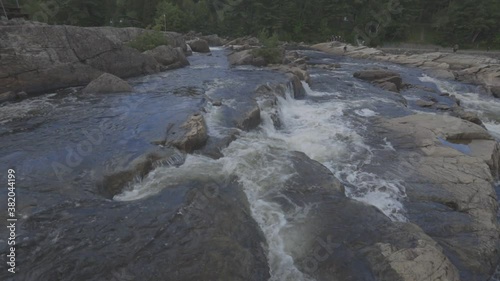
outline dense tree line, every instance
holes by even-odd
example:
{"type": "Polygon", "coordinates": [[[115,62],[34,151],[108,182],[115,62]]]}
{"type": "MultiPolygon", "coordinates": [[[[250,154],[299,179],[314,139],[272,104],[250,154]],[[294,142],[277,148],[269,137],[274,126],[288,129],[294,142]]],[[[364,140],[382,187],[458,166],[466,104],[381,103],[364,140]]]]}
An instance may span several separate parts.
{"type": "Polygon", "coordinates": [[[33,15],[38,11],[49,10],[42,19],[50,23],[67,24],[87,26],[96,25],[135,26],[184,32],[191,30],[233,36],[256,34],[276,35],[282,40],[307,41],[325,41],[333,35],[337,35],[351,42],[360,41],[366,44],[376,45],[386,41],[433,43],[445,45],[459,44],[463,46],[493,46],[500,47],[500,1],[494,0],[299,0],[102,0],[19,0],[25,11],[33,15]]]}

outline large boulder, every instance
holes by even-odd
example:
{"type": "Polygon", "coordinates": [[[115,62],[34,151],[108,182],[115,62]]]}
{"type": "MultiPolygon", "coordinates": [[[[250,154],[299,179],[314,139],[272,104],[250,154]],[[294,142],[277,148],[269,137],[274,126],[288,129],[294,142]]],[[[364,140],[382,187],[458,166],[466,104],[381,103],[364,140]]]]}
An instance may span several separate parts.
{"type": "Polygon", "coordinates": [[[122,78],[154,73],[159,71],[159,64],[150,56],[143,55],[136,50],[122,45],[111,40],[98,29],[68,26],[30,25],[9,25],[0,27],[0,48],[1,52],[0,83],[0,92],[12,91],[17,92],[24,91],[28,93],[43,92],[65,87],[85,85],[105,72],[109,73],[122,78]]]}
{"type": "MultiPolygon", "coordinates": [[[[247,49],[249,50],[237,51],[236,51],[232,53],[228,56],[228,58],[230,65],[251,65],[259,67],[267,66],[270,62],[264,57],[257,53],[256,54],[256,49],[247,49]]],[[[278,49],[277,52],[281,52],[278,49]]],[[[280,55],[279,53],[276,55],[280,55]]]]}
{"type": "Polygon", "coordinates": [[[178,68],[189,65],[189,62],[186,57],[184,53],[180,47],[174,48],[167,46],[163,45],[155,48],[155,49],[144,52],[144,54],[153,56],[157,62],[161,64],[164,67],[168,69],[178,68]]]}
{"type": "Polygon", "coordinates": [[[195,150],[200,149],[206,144],[208,137],[208,132],[204,117],[200,114],[194,114],[183,124],[177,128],[174,128],[174,130],[169,131],[169,135],[167,137],[166,143],[175,147],[181,150],[189,153],[195,150]]]}
{"type": "Polygon", "coordinates": [[[381,138],[388,138],[397,153],[398,161],[385,163],[385,169],[404,177],[404,184],[406,191],[405,207],[409,221],[419,226],[442,247],[449,259],[460,272],[461,280],[487,280],[494,270],[500,259],[500,243],[497,216],[498,204],[492,184],[498,177],[500,162],[500,146],[482,126],[451,116],[431,115],[421,114],[387,120],[382,122],[382,128],[379,132],[381,138]]]}
{"type": "Polygon", "coordinates": [[[253,106],[249,107],[248,109],[242,117],[238,120],[236,120],[236,127],[242,130],[249,131],[256,128],[260,125],[261,121],[261,112],[259,107],[258,104],[254,103],[253,106]]]}
{"type": "Polygon", "coordinates": [[[376,85],[386,90],[395,92],[399,92],[402,87],[402,81],[401,76],[397,73],[392,71],[384,70],[365,70],[359,71],[354,73],[354,77],[359,79],[371,82],[376,85]]]}
{"type": "Polygon", "coordinates": [[[191,40],[186,43],[191,47],[191,48],[193,52],[208,53],[210,52],[210,48],[208,42],[202,39],[196,38],[198,39],[191,40]]]}
{"type": "Polygon", "coordinates": [[[131,92],[132,88],[127,82],[123,80],[118,77],[108,73],[104,73],[90,83],[83,89],[83,93],[106,93],[127,92],[131,92]]]}
{"type": "Polygon", "coordinates": [[[207,43],[210,45],[208,46],[213,46],[215,47],[224,45],[224,40],[219,37],[218,35],[214,34],[212,35],[200,36],[200,39],[207,41],[207,43]]]}

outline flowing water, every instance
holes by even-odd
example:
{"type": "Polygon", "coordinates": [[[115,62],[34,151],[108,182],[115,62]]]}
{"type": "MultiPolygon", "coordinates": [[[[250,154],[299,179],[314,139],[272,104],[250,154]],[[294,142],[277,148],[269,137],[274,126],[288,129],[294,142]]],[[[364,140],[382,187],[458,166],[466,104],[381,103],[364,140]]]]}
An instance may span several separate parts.
{"type": "MultiPolygon", "coordinates": [[[[370,66],[388,68],[399,72],[407,82],[426,86],[456,95],[466,108],[478,112],[492,134],[500,138],[500,102],[473,93],[470,86],[434,79],[415,69],[404,68],[399,66],[332,56],[312,51],[304,51],[312,64],[341,63],[343,68],[333,71],[311,68],[311,85],[303,83],[307,96],[296,100],[289,86],[285,97],[279,97],[276,108],[262,111],[262,123],[258,129],[250,132],[241,132],[238,138],[222,151],[223,158],[215,159],[199,154],[188,155],[181,166],[162,166],[155,169],[145,178],[134,183],[112,199],[121,204],[147,205],[148,198],[153,198],[172,186],[180,186],[194,180],[222,182],[236,176],[248,200],[252,216],[260,228],[267,243],[267,258],[272,280],[314,280],[296,266],[288,244],[282,233],[295,222],[307,217],[308,205],[286,210],[272,198],[279,196],[285,198],[286,182],[296,174],[290,156],[297,150],[327,167],[346,187],[345,192],[348,197],[375,206],[393,221],[407,221],[403,204],[405,197],[404,175],[383,172],[383,160],[376,157],[381,154],[390,155],[395,153],[390,142],[377,136],[371,128],[378,117],[396,117],[410,114],[419,109],[412,103],[423,93],[418,90],[409,90],[403,94],[411,102],[408,108],[402,105],[399,96],[390,94],[371,85],[352,78],[352,73],[370,66]],[[272,119],[273,110],[277,110],[281,126],[275,126],[272,119]]],[[[202,110],[208,126],[210,138],[221,138],[234,129],[231,120],[236,114],[249,106],[253,97],[250,93],[260,84],[286,82],[284,75],[250,67],[229,68],[225,59],[225,50],[213,49],[213,56],[196,55],[190,58],[191,66],[182,69],[130,80],[135,90],[132,94],[95,95],[85,96],[72,89],[65,92],[46,95],[0,108],[1,168],[15,167],[20,175],[20,197],[30,198],[21,207],[22,216],[28,218],[57,205],[59,201],[70,201],[79,198],[97,198],[99,194],[94,187],[96,179],[106,171],[115,171],[145,151],[151,141],[162,136],[167,123],[185,119],[189,114],[202,110]],[[75,165],[70,165],[68,151],[82,149],[82,138],[92,145],[75,165]],[[224,100],[224,107],[211,106],[209,100],[224,100]],[[59,163],[68,168],[58,174],[53,163],[59,163]],[[98,144],[91,144],[93,139],[100,140],[98,144]]],[[[51,231],[26,229],[21,232],[28,241],[33,231],[51,231]]]]}

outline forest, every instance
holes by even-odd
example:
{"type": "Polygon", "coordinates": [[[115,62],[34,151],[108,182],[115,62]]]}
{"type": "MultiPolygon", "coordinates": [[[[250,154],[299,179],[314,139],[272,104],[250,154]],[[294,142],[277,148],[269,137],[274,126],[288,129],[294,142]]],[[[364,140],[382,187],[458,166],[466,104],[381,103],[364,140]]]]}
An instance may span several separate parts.
{"type": "Polygon", "coordinates": [[[16,0],[4,1],[4,5],[20,5],[25,13],[29,14],[33,20],[42,21],[52,24],[62,24],[84,26],[130,26],[182,32],[194,31],[205,33],[216,33],[223,36],[235,36],[264,34],[275,36],[284,41],[309,42],[327,41],[334,35],[352,43],[362,43],[375,46],[388,42],[400,42],[434,44],[445,46],[458,44],[462,47],[477,48],[500,48],[500,1],[496,0],[307,0],[185,0],[16,0]]]}

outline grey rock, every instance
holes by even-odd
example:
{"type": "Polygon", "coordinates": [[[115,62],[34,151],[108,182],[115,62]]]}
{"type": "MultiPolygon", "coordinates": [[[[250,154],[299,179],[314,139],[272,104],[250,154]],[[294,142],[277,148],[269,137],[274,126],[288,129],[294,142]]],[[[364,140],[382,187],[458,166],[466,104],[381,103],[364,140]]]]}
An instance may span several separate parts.
{"type": "Polygon", "coordinates": [[[436,107],[436,109],[444,111],[448,111],[451,110],[451,107],[447,105],[443,104],[437,104],[436,107]]]}
{"type": "Polygon", "coordinates": [[[212,46],[216,47],[224,45],[224,40],[217,35],[215,34],[211,34],[213,35],[200,36],[200,39],[207,41],[207,43],[210,45],[208,46],[212,46]]]}
{"type": "Polygon", "coordinates": [[[191,40],[186,43],[191,47],[191,48],[193,52],[205,53],[209,53],[210,51],[209,45],[208,42],[202,39],[196,38],[198,39],[191,40]]]}
{"type": "Polygon", "coordinates": [[[391,82],[388,81],[384,82],[376,83],[378,84],[376,85],[383,89],[389,91],[397,93],[399,93],[399,90],[396,84],[395,84],[391,82]]]}
{"type": "Polygon", "coordinates": [[[208,137],[208,132],[206,124],[203,115],[199,114],[194,114],[183,124],[178,128],[178,131],[172,131],[167,137],[167,144],[172,145],[181,150],[189,153],[202,148],[206,144],[208,137]]]}
{"type": "Polygon", "coordinates": [[[287,219],[292,219],[297,209],[307,208],[307,214],[302,219],[295,219],[293,224],[283,230],[286,251],[291,254],[297,267],[304,273],[319,281],[334,280],[352,281],[365,280],[385,280],[406,281],[423,280],[422,275],[434,280],[458,281],[458,271],[444,254],[441,247],[414,224],[393,222],[373,206],[369,206],[345,197],[343,187],[330,171],[322,165],[308,158],[305,154],[296,152],[282,158],[267,160],[290,163],[296,173],[284,183],[285,189],[279,194],[267,194],[267,199],[281,205],[287,219]]]}
{"type": "Polygon", "coordinates": [[[7,92],[0,94],[0,103],[11,101],[15,100],[17,96],[16,95],[16,94],[10,91],[8,92],[7,92]]]}
{"type": "Polygon", "coordinates": [[[492,86],[491,88],[491,92],[494,97],[496,98],[500,98],[500,86],[492,86]]]}
{"type": "Polygon", "coordinates": [[[261,113],[259,106],[255,104],[247,110],[243,117],[239,120],[237,120],[237,125],[236,123],[237,128],[238,128],[245,131],[249,131],[256,128],[260,125],[261,121],[261,117],[260,113],[261,113]]]}
{"type": "Polygon", "coordinates": [[[10,91],[15,92],[23,91],[29,93],[43,92],[65,87],[85,85],[105,72],[124,78],[153,73],[159,71],[159,65],[152,57],[144,55],[134,49],[126,47],[117,41],[108,38],[112,32],[121,32],[120,29],[114,28],[88,28],[68,26],[32,25],[9,25],[0,27],[0,49],[2,49],[2,67],[0,71],[0,92],[10,91]],[[110,34],[104,33],[104,29],[110,34]]]}
{"type": "MultiPolygon", "coordinates": [[[[407,173],[405,184],[407,199],[405,206],[410,222],[419,226],[443,248],[446,255],[458,270],[462,280],[487,280],[499,261],[500,244],[497,214],[498,205],[492,183],[499,172],[500,162],[500,146],[484,128],[475,124],[455,117],[443,115],[429,115],[421,114],[387,120],[383,122],[384,131],[381,131],[381,137],[386,137],[397,151],[400,162],[394,164],[394,169],[402,173],[407,173]],[[466,146],[465,153],[452,144],[466,146]]],[[[391,165],[386,165],[387,170],[391,165]]]]}
{"type": "Polygon", "coordinates": [[[416,103],[417,106],[424,107],[431,107],[436,103],[433,101],[417,100],[416,103]]]}
{"type": "Polygon", "coordinates": [[[169,46],[159,46],[154,49],[144,52],[144,54],[153,56],[157,62],[164,66],[170,66],[170,69],[177,68],[189,65],[189,61],[186,58],[181,48],[173,48],[169,46]]]}
{"type": "Polygon", "coordinates": [[[84,93],[108,93],[127,92],[131,92],[132,88],[127,82],[113,75],[108,73],[104,73],[96,79],[87,85],[82,91],[84,93]]]}

